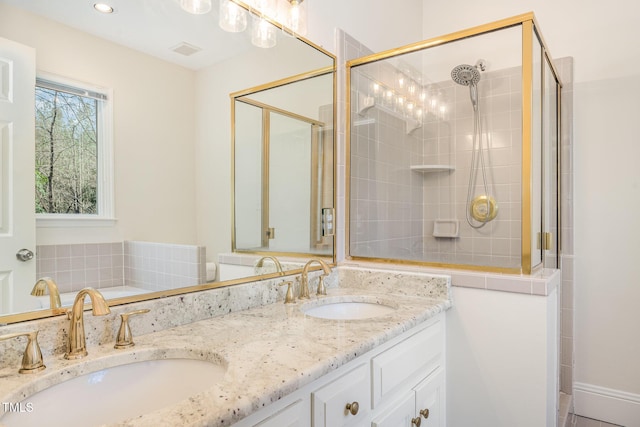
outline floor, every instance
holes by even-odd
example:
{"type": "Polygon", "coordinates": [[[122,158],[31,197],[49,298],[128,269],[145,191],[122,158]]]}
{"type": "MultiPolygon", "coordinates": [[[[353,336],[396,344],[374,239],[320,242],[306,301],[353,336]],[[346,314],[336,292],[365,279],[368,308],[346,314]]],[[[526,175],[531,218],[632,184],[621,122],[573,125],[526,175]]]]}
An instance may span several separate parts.
{"type": "Polygon", "coordinates": [[[575,415],[569,412],[572,410],[572,396],[561,392],[559,398],[560,407],[558,421],[558,426],[561,427],[624,427],[613,424],[575,415]]]}
{"type": "Polygon", "coordinates": [[[567,422],[566,427],[619,427],[621,426],[583,417],[577,416],[573,414],[569,414],[567,422]]]}

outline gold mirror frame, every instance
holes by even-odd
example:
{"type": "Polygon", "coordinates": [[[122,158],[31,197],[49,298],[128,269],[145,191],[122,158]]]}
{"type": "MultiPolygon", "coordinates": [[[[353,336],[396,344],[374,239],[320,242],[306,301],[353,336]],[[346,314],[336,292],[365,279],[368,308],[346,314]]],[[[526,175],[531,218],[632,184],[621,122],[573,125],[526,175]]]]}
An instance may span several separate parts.
{"type": "MultiPolygon", "coordinates": [[[[169,290],[145,293],[141,295],[109,299],[107,302],[109,306],[114,306],[144,301],[197,292],[275,278],[283,276],[279,273],[266,273],[268,274],[257,275],[231,280],[201,284],[169,290]]],[[[331,59],[333,65],[322,70],[316,70],[309,73],[282,80],[279,84],[300,79],[304,76],[309,77],[321,74],[333,73],[333,119],[335,123],[337,113],[336,60],[335,55],[298,34],[294,34],[281,24],[267,17],[263,18],[291,37],[295,37],[301,42],[325,55],[331,59]]],[[[67,308],[57,308],[53,309],[46,309],[0,316],[0,326],[10,324],[62,315],[66,314],[67,308]]],[[[336,166],[336,140],[337,135],[335,125],[332,130],[333,136],[333,158],[334,162],[333,173],[333,205],[335,210],[336,202],[336,182],[337,175],[336,166]]],[[[333,251],[332,256],[323,258],[331,260],[330,265],[335,267],[336,253],[335,246],[336,240],[334,235],[333,242],[333,251]]],[[[284,271],[284,275],[294,275],[302,273],[302,268],[284,271]]],[[[236,1],[237,4],[251,13],[251,7],[240,1],[236,1]]],[[[264,253],[256,253],[256,255],[290,255],[285,253],[266,252],[264,253]]],[[[230,206],[234,207],[233,193],[230,206]]],[[[321,267],[312,267],[312,271],[321,267]]],[[[234,173],[234,165],[232,164],[232,173],[234,173]]],[[[299,254],[290,254],[294,256],[299,256],[299,254]]]]}

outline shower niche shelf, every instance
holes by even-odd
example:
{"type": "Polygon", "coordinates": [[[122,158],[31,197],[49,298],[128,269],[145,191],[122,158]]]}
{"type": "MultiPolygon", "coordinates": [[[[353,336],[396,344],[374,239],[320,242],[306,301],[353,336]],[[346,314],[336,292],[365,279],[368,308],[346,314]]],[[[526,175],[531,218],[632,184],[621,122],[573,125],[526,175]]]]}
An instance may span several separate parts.
{"type": "Polygon", "coordinates": [[[454,171],[455,167],[451,165],[413,165],[409,168],[414,171],[422,173],[441,172],[445,172],[454,171]]]}

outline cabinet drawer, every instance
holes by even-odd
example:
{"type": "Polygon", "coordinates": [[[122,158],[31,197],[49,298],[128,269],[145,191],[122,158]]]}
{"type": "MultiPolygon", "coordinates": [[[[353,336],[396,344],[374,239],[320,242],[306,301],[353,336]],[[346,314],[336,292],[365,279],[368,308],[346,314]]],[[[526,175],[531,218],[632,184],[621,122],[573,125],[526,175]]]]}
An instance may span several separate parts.
{"type": "Polygon", "coordinates": [[[301,399],[289,405],[278,412],[256,424],[255,427],[297,427],[305,425],[308,425],[308,408],[301,399]]]}
{"type": "Polygon", "coordinates": [[[370,411],[370,379],[368,365],[362,364],[312,393],[312,413],[313,427],[336,427],[362,425],[370,411]],[[355,401],[358,405],[358,410],[356,415],[351,414],[347,408],[347,404],[353,404],[355,401]]]}
{"type": "Polygon", "coordinates": [[[442,320],[438,319],[432,325],[400,342],[391,348],[372,358],[372,383],[373,407],[377,408],[381,402],[399,391],[403,386],[409,388],[416,384],[407,383],[418,378],[423,378],[441,365],[444,346],[444,330],[442,320]]]}

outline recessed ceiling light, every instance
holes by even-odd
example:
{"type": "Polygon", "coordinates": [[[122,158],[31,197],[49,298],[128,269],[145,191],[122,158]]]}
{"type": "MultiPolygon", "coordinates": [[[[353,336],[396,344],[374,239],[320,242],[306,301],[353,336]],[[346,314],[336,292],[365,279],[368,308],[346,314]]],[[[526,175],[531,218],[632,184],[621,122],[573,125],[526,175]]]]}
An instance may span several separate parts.
{"type": "Polygon", "coordinates": [[[114,8],[109,5],[105,3],[95,3],[93,7],[98,11],[102,13],[109,14],[114,12],[114,8]]]}

